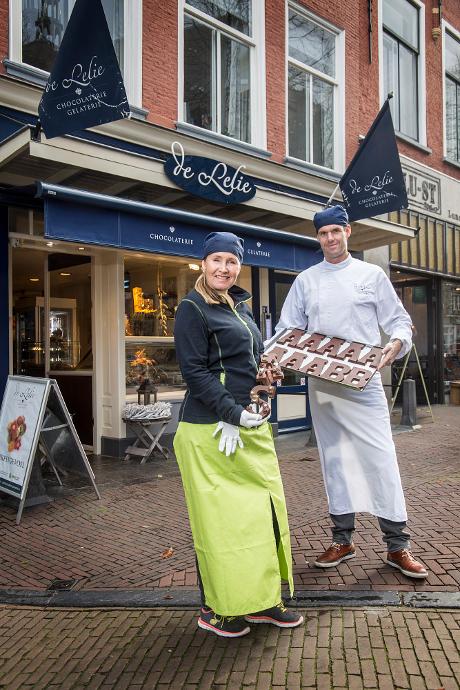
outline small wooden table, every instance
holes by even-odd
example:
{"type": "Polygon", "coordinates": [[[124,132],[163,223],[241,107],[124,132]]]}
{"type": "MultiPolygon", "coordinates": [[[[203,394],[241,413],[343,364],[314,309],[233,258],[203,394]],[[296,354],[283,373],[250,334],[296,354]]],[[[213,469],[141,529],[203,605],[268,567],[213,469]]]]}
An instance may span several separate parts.
{"type": "Polygon", "coordinates": [[[141,420],[124,420],[129,428],[133,431],[137,438],[133,444],[126,449],[124,460],[128,460],[132,456],[138,456],[142,458],[141,464],[145,463],[153,453],[155,449],[158,449],[165,459],[169,459],[169,450],[161,445],[159,441],[165,430],[168,423],[171,419],[171,416],[167,417],[141,420]]]}

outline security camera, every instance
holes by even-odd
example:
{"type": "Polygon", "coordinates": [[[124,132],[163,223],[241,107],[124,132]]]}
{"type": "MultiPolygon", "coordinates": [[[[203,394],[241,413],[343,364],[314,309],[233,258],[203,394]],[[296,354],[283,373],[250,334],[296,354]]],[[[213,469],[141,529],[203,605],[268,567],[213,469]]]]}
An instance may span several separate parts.
{"type": "Polygon", "coordinates": [[[20,240],[17,238],[10,238],[9,242],[11,247],[16,248],[20,246],[20,240]]]}

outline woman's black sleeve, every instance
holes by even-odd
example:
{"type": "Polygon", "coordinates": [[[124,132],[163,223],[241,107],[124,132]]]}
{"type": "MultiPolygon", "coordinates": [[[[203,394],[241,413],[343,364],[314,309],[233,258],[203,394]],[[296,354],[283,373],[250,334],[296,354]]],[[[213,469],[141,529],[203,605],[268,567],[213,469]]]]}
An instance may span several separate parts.
{"type": "Polygon", "coordinates": [[[236,403],[233,397],[220,381],[208,369],[208,329],[202,313],[198,306],[193,302],[188,300],[183,300],[178,307],[176,314],[174,332],[177,359],[183,376],[191,396],[204,404],[216,414],[221,420],[238,426],[244,406],[236,403]]]}

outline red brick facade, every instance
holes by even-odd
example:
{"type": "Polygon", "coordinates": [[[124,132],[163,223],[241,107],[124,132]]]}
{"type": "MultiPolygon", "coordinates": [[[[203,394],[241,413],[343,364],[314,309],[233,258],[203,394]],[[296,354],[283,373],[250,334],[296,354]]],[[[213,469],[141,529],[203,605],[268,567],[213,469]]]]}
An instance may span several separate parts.
{"type": "MultiPolygon", "coordinates": [[[[372,62],[370,62],[368,4],[367,0],[346,3],[336,0],[325,3],[321,0],[299,0],[301,4],[313,13],[345,31],[345,101],[346,161],[350,160],[357,148],[359,134],[365,134],[379,108],[378,1],[372,0],[372,62]]],[[[149,111],[148,120],[160,126],[174,128],[177,117],[178,89],[178,3],[155,0],[143,0],[143,107],[149,111]]],[[[265,0],[265,43],[267,130],[267,148],[272,154],[272,160],[282,163],[286,154],[286,45],[286,4],[277,0],[265,0]]],[[[460,169],[443,162],[443,103],[442,36],[435,41],[432,36],[432,28],[440,23],[431,10],[439,6],[435,0],[425,0],[425,30],[426,101],[427,145],[431,153],[402,141],[398,142],[401,153],[456,178],[460,178],[460,169]]],[[[0,0],[0,58],[8,57],[8,0],[0,0]]],[[[442,4],[442,16],[451,25],[460,31],[460,4],[458,0],[445,0],[442,4]]],[[[2,63],[0,73],[6,72],[2,63]]]]}

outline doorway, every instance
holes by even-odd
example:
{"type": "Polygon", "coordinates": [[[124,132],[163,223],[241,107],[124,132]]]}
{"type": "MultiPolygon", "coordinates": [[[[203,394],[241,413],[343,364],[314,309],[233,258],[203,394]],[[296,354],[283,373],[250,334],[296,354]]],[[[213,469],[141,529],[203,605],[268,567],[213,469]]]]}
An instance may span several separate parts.
{"type": "Polygon", "coordinates": [[[19,247],[12,250],[12,297],[13,373],[20,375],[56,378],[82,443],[88,447],[93,447],[93,400],[92,315],[91,290],[92,276],[91,257],[49,252],[37,249],[19,247]]]}
{"type": "MultiPolygon", "coordinates": [[[[436,326],[437,320],[435,291],[436,287],[434,279],[397,270],[391,270],[391,281],[402,303],[412,319],[413,327],[413,343],[417,351],[426,388],[431,403],[442,402],[439,396],[439,388],[441,383],[439,380],[436,354],[437,350],[437,337],[436,326]]],[[[405,378],[412,378],[416,381],[417,403],[421,405],[426,404],[426,398],[415,355],[412,350],[407,366],[405,378]]],[[[404,358],[393,363],[392,374],[393,392],[398,381],[404,360],[404,358]]],[[[401,391],[398,396],[398,402],[401,395],[401,391]]]]}

